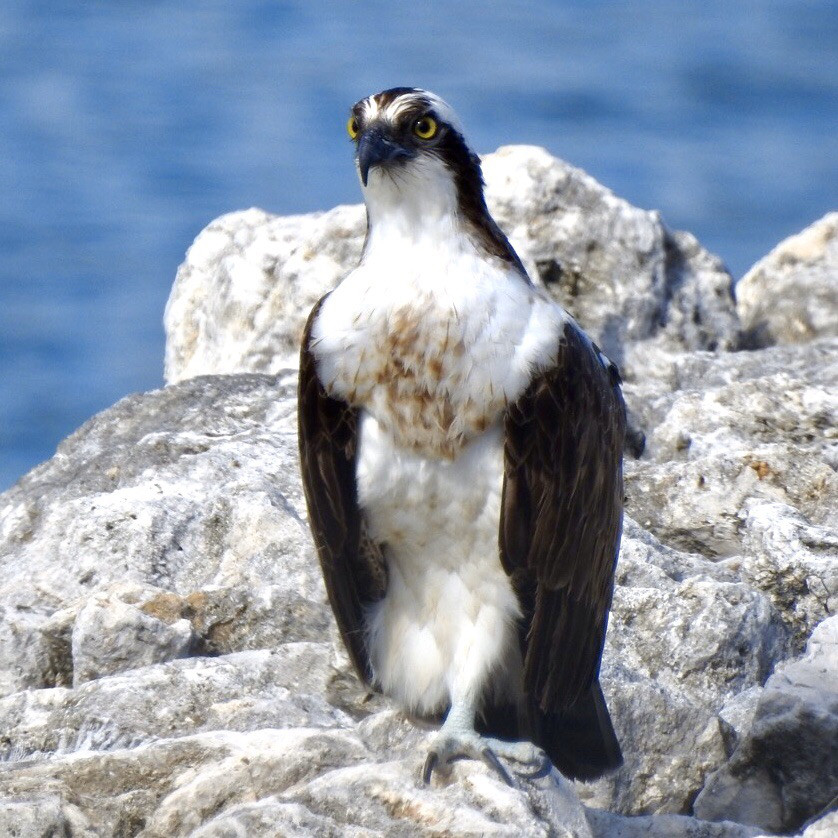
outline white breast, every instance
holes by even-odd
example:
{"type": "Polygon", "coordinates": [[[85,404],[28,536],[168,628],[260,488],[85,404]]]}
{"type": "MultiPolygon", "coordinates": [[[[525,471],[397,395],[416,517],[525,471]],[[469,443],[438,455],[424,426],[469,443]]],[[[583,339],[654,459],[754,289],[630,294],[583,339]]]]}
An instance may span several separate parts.
{"type": "Polygon", "coordinates": [[[536,371],[554,362],[558,341],[567,318],[563,310],[538,289],[531,286],[507,263],[479,254],[466,235],[414,236],[371,237],[364,260],[325,301],[313,330],[313,348],[320,376],[331,394],[370,411],[401,447],[431,456],[453,458],[465,444],[489,427],[506,406],[520,396],[536,371]]]}
{"type": "MultiPolygon", "coordinates": [[[[367,623],[370,658],[378,685],[410,710],[423,713],[439,712],[452,700],[477,702],[489,689],[510,693],[521,665],[513,627],[520,608],[498,557],[498,532],[503,474],[502,414],[507,404],[519,399],[536,371],[552,364],[568,315],[503,261],[483,255],[456,226],[443,204],[412,206],[402,192],[373,228],[362,263],[325,301],[313,329],[312,347],[321,380],[332,395],[362,408],[357,471],[359,501],[372,536],[383,544],[388,566],[388,594],[369,613],[367,623]]],[[[379,208],[387,192],[379,183],[379,208]]]]}

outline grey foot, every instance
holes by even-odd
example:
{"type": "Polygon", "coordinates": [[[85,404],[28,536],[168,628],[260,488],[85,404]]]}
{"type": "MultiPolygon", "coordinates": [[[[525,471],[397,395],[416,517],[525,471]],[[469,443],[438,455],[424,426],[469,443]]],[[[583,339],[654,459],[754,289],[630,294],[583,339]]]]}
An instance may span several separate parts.
{"type": "Polygon", "coordinates": [[[482,761],[494,771],[510,786],[516,785],[500,758],[519,764],[523,770],[515,770],[515,774],[525,779],[535,779],[546,776],[552,769],[551,761],[544,751],[529,742],[523,741],[510,742],[482,736],[473,731],[446,731],[444,726],[432,744],[424,764],[423,779],[427,785],[430,781],[434,770],[448,771],[452,762],[461,759],[472,759],[482,761]]]}

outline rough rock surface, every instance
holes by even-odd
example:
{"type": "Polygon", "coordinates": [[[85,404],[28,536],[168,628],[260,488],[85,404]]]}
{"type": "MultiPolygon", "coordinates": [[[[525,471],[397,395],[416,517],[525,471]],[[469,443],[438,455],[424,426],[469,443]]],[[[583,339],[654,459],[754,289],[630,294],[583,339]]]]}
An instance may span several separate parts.
{"type": "Polygon", "coordinates": [[[73,624],[71,646],[74,686],[96,678],[145,665],[187,656],[193,645],[193,634],[190,622],[183,618],[168,622],[145,612],[136,606],[109,595],[103,595],[88,600],[76,616],[73,624]]]}
{"type": "MultiPolygon", "coordinates": [[[[671,350],[733,348],[740,338],[732,291],[732,279],[720,261],[702,248],[691,234],[667,231],[658,214],[633,207],[585,174],[536,147],[505,147],[483,159],[489,206],[529,268],[580,321],[630,377],[637,365],[627,347],[639,341],[671,350]]],[[[172,383],[195,375],[237,372],[273,372],[296,364],[305,317],[315,301],[358,263],[366,227],[363,206],[344,206],[325,213],[279,218],[254,209],[219,217],[198,236],[179,272],[166,309],[166,381],[172,383]]]]}
{"type": "MultiPolygon", "coordinates": [[[[17,800],[36,793],[67,802],[82,792],[93,802],[78,813],[96,834],[130,833],[144,823],[149,835],[183,835],[198,827],[218,835],[238,824],[258,835],[259,823],[289,823],[288,828],[342,830],[348,823],[384,832],[443,824],[465,832],[503,831],[509,823],[532,823],[532,834],[556,834],[535,788],[512,794],[476,765],[456,769],[468,792],[449,787],[445,797],[430,795],[416,783],[426,731],[401,717],[382,697],[365,698],[337,644],[302,518],[302,501],[294,460],[293,375],[200,377],[157,392],[128,398],[92,420],[64,443],[56,458],[35,470],[4,496],[0,524],[5,537],[3,602],[28,614],[27,634],[17,625],[21,650],[6,673],[7,697],[0,700],[0,793],[17,800]],[[189,626],[191,656],[149,640],[148,626],[189,626]],[[280,731],[322,731],[316,756],[292,737],[287,744],[280,731]],[[346,800],[369,800],[371,776],[384,810],[346,809],[346,800]],[[273,770],[288,748],[296,754],[299,776],[273,770]],[[482,807],[502,792],[503,805],[488,816],[482,807]],[[96,680],[90,680],[92,650],[99,662],[96,680]],[[474,798],[471,783],[492,787],[474,798]],[[90,523],[70,530],[69,521],[84,518],[90,523]],[[117,785],[96,789],[105,774],[117,785]],[[98,649],[90,628],[102,627],[98,649]],[[248,759],[246,777],[235,766],[248,759]]],[[[732,698],[761,687],[775,662],[788,654],[792,635],[767,592],[742,580],[739,569],[667,547],[628,518],[602,678],[626,752],[626,766],[614,776],[576,789],[586,805],[623,812],[686,812],[709,773],[725,763],[736,739],[720,712],[732,698]]],[[[684,834],[752,835],[732,826],[728,831],[684,834]]],[[[575,803],[558,818],[564,824],[575,803]]]]}
{"type": "Polygon", "coordinates": [[[744,338],[746,344],[754,348],[777,344],[805,343],[824,337],[838,337],[838,212],[831,212],[801,232],[786,239],[753,267],[738,284],[736,291],[738,313],[745,331],[744,338]]]}
{"type": "Polygon", "coordinates": [[[486,161],[492,202],[531,265],[630,361],[626,396],[649,441],[643,460],[627,462],[628,512],[601,680],[627,757],[623,769],[593,784],[571,784],[556,775],[510,789],[480,764],[462,763],[428,789],[418,779],[431,728],[360,688],[337,638],[305,521],[296,454],[295,371],[296,339],[308,306],[357,256],[364,220],[356,207],[291,219],[274,219],[256,211],[224,217],[201,234],[181,269],[169,307],[168,375],[181,383],[126,399],[92,419],[0,500],[0,834],[94,836],[413,835],[417,834],[748,837],[812,822],[806,836],[830,835],[829,790],[835,775],[833,741],[838,708],[835,678],[838,542],[834,381],[838,344],[828,341],[729,354],[738,332],[727,275],[687,234],[667,234],[655,215],[631,208],[584,175],[535,149],[504,149],[486,161]]]}
{"type": "Polygon", "coordinates": [[[838,503],[838,341],[826,341],[808,346],[774,347],[763,351],[717,354],[702,352],[672,356],[669,370],[651,386],[626,385],[626,397],[638,421],[647,429],[645,458],[626,462],[627,510],[638,522],[668,544],[716,559],[741,574],[744,580],[767,593],[794,634],[799,649],[818,622],[838,610],[838,503]]]}
{"type": "Polygon", "coordinates": [[[802,659],[780,665],[762,689],[749,729],[727,762],[709,778],[695,805],[696,815],[709,820],[725,817],[757,824],[771,831],[786,831],[799,828],[812,812],[829,805],[838,793],[838,619],[837,615],[822,622],[809,639],[806,655],[802,659]]]}

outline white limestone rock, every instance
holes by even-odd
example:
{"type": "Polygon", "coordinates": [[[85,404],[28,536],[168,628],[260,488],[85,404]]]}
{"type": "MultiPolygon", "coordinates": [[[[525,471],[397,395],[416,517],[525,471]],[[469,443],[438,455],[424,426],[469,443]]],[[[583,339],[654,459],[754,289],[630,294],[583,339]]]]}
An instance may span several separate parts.
{"type": "Polygon", "coordinates": [[[795,509],[786,505],[753,499],[746,502],[740,514],[743,556],[725,561],[724,565],[736,570],[744,581],[767,594],[794,636],[796,648],[800,648],[816,626],[829,616],[838,613],[838,529],[834,527],[816,526],[810,523],[795,509]]]}
{"type": "Polygon", "coordinates": [[[241,652],[219,657],[182,659],[163,665],[148,666],[91,681],[71,690],[61,688],[19,692],[0,700],[0,728],[6,732],[0,750],[0,764],[26,762],[39,758],[83,751],[102,751],[133,747],[167,737],[178,737],[206,731],[245,731],[264,728],[306,727],[349,728],[354,720],[341,709],[332,693],[333,667],[329,643],[284,643],[276,649],[241,652]]]}
{"type": "Polygon", "coordinates": [[[667,544],[713,557],[729,557],[743,552],[750,499],[784,504],[803,513],[810,522],[838,530],[838,362],[838,341],[828,341],[808,347],[778,347],[758,352],[675,355],[667,380],[660,381],[639,395],[629,384],[626,398],[637,407],[637,419],[647,432],[647,452],[641,461],[626,460],[628,510],[633,517],[667,544]]]}
{"type": "Polygon", "coordinates": [[[802,231],[784,240],[748,271],[736,287],[737,308],[745,334],[744,338],[747,345],[754,348],[780,344],[808,343],[816,339],[838,336],[838,212],[831,212],[802,231]]]}
{"type": "Polygon", "coordinates": [[[351,764],[369,756],[360,741],[348,731],[299,728],[253,730],[246,733],[219,731],[156,740],[139,746],[108,751],[77,752],[27,764],[0,765],[0,795],[19,800],[48,795],[80,802],[96,836],[137,835],[142,828],[144,835],[172,838],[186,835],[225,806],[273,794],[322,771],[325,763],[351,764]]]}
{"type": "Polygon", "coordinates": [[[65,836],[94,838],[95,834],[88,821],[74,805],[62,801],[58,795],[45,795],[25,800],[0,800],[0,834],[9,838],[50,838],[54,836],[65,836]]]}
{"type": "Polygon", "coordinates": [[[834,838],[838,833],[838,810],[834,810],[808,825],[801,835],[801,838],[834,838]]]}
{"type": "Polygon", "coordinates": [[[418,774],[431,731],[358,683],[336,633],[307,527],[298,471],[295,404],[297,340],[309,307],[358,259],[365,223],[360,206],[280,220],[254,210],[223,217],[202,233],[182,266],[167,311],[167,376],[180,384],[124,400],[81,427],[45,462],[0,498],[0,828],[73,835],[409,835],[425,833],[746,838],[770,827],[790,829],[818,816],[806,835],[830,835],[830,815],[818,815],[835,770],[826,741],[835,734],[834,615],[838,609],[838,404],[838,340],[732,353],[738,329],[725,270],[689,236],[665,231],[656,215],[637,210],[540,149],[503,149],[485,160],[491,203],[528,264],[628,368],[627,398],[650,441],[643,460],[626,462],[628,513],[601,679],[626,756],[625,768],[591,785],[550,780],[509,789],[480,763],[459,763],[449,781],[424,788],[418,774]],[[197,373],[255,369],[279,374],[196,377],[197,373]]]}
{"type": "MultiPolygon", "coordinates": [[[[441,817],[417,782],[427,731],[402,717],[382,696],[367,700],[338,644],[304,521],[296,455],[293,377],[242,376],[195,379],[121,402],[93,420],[63,444],[58,454],[0,499],[5,575],[0,600],[7,610],[30,603],[16,636],[27,655],[14,655],[7,675],[12,688],[33,687],[0,700],[0,799],[52,790],[63,802],[89,793],[91,804],[80,813],[104,835],[132,823],[153,823],[158,834],[230,829],[237,823],[254,823],[278,806],[294,822],[385,831],[405,826],[394,811],[441,817]],[[189,777],[170,758],[185,740],[216,734],[231,736],[285,729],[349,734],[362,756],[356,760],[325,754],[301,797],[243,774],[214,750],[189,777]],[[130,625],[188,626],[197,652],[220,654],[143,665],[145,649],[108,663],[108,643],[103,641],[96,681],[73,676],[82,656],[73,654],[73,637],[101,610],[132,615],[130,625]],[[360,806],[349,821],[334,818],[345,800],[362,800],[358,775],[375,776],[402,776],[383,808],[360,806]],[[346,787],[313,780],[332,769],[337,772],[346,787]],[[137,780],[139,753],[154,781],[137,780]]],[[[575,784],[584,804],[625,813],[687,813],[696,794],[750,732],[747,718],[736,728],[727,720],[736,697],[759,690],[774,665],[792,652],[796,626],[807,626],[832,606],[806,605],[798,614],[780,594],[785,570],[772,577],[764,557],[784,543],[767,537],[774,514],[753,508],[753,519],[769,522],[742,541],[743,555],[721,563],[673,549],[627,518],[602,679],[626,755],[626,768],[595,784],[575,784]]],[[[488,828],[485,798],[455,798],[443,805],[461,807],[446,823],[488,828]]],[[[458,765],[457,782],[473,783],[482,766],[458,765]]],[[[551,831],[542,814],[523,822],[533,835],[551,831]]],[[[793,559],[813,579],[829,566],[793,559]]],[[[801,545],[812,545],[811,524],[794,530],[801,545]]],[[[508,792],[487,774],[492,796],[508,792]]],[[[519,819],[519,796],[503,816],[519,819]]]]}
{"type": "Polygon", "coordinates": [[[587,174],[554,157],[540,147],[507,145],[483,159],[487,204],[516,247],[538,266],[538,276],[629,377],[643,370],[643,360],[626,350],[633,344],[651,339],[652,346],[664,346],[670,351],[682,349],[730,349],[739,344],[739,326],[732,300],[733,280],[720,260],[702,248],[692,234],[667,230],[657,212],[638,209],[612,193],[587,174]]]}
{"type": "Polygon", "coordinates": [[[719,711],[719,717],[726,727],[725,731],[730,744],[728,749],[732,752],[733,748],[744,736],[752,726],[758,703],[763,691],[763,686],[753,686],[731,697],[719,711]]]}
{"type": "Polygon", "coordinates": [[[72,635],[73,682],[74,686],[102,676],[150,664],[187,656],[194,644],[195,640],[189,620],[181,619],[168,623],[112,596],[101,595],[90,598],[75,620],[72,635]]]}
{"type": "Polygon", "coordinates": [[[595,838],[766,838],[760,829],[728,821],[722,822],[701,821],[691,817],[673,815],[641,816],[630,818],[599,810],[591,809],[588,813],[589,823],[595,838]]]}
{"type": "Polygon", "coordinates": [[[315,814],[299,803],[286,802],[272,796],[257,801],[231,806],[191,833],[191,838],[271,838],[278,835],[288,838],[309,838],[314,835],[320,838],[371,838],[386,835],[381,831],[347,825],[329,817],[315,814]]]}
{"type": "MultiPolygon", "coordinates": [[[[55,457],[34,470],[1,497],[0,509],[0,607],[7,616],[0,624],[0,683],[4,692],[64,684],[72,670],[71,613],[56,630],[55,614],[118,582],[156,588],[181,599],[182,609],[171,621],[192,618],[194,630],[208,652],[253,648],[252,630],[263,646],[278,638],[304,640],[328,626],[323,585],[307,527],[297,464],[295,401],[296,375],[286,378],[250,377],[198,379],[179,389],[129,397],[87,423],[61,445],[55,457]]],[[[151,606],[150,616],[159,618],[165,609],[160,602],[151,606]]]]}
{"type": "MultiPolygon", "coordinates": [[[[32,639],[26,682],[42,688],[17,692],[1,700],[0,795],[9,795],[51,764],[64,766],[54,781],[63,801],[79,793],[74,755],[100,755],[83,772],[94,787],[96,771],[134,772],[119,755],[205,735],[285,728],[351,732],[365,752],[364,766],[391,764],[413,783],[397,798],[412,811],[420,760],[427,734],[392,710],[382,696],[367,702],[337,642],[302,515],[293,418],[293,383],[260,375],[198,379],[118,403],[65,442],[54,460],[38,468],[1,499],[0,522],[5,535],[3,605],[29,601],[32,639]],[[148,666],[147,649],[114,642],[114,637],[72,643],[110,614],[129,615],[127,626],[182,626],[194,639],[195,649],[222,655],[172,660],[148,666]],[[75,671],[86,659],[80,650],[96,651],[96,681],[75,671]],[[62,679],[36,683],[43,672],[62,673],[62,679]],[[237,651],[261,646],[275,651],[237,651]]],[[[729,696],[762,683],[772,663],[785,655],[786,635],[769,597],[742,583],[736,571],[668,548],[628,519],[603,679],[626,752],[626,768],[600,783],[577,788],[585,802],[622,811],[684,812],[708,775],[728,758],[728,740],[717,713],[729,696]]],[[[102,803],[109,830],[129,821],[155,819],[160,832],[192,829],[219,815],[214,795],[226,773],[208,758],[206,779],[189,786],[199,812],[180,794],[162,815],[159,790],[128,787],[112,796],[134,815],[115,816],[118,806],[102,803]]],[[[262,798],[234,771],[235,789],[220,809],[262,798]]],[[[486,824],[482,803],[467,806],[452,822],[486,824]]],[[[309,795],[305,805],[315,819],[333,817],[309,795]]],[[[380,814],[356,815],[366,827],[380,827],[380,814]]],[[[457,769],[468,779],[480,767],[465,765],[457,769]]],[[[532,834],[550,830],[536,818],[532,834]]],[[[22,684],[24,672],[15,670],[8,677],[22,684]]],[[[154,776],[175,769],[164,761],[154,776]]]]}
{"type": "Polygon", "coordinates": [[[256,209],[225,215],[215,220],[198,236],[179,269],[165,312],[166,342],[165,377],[168,384],[198,375],[243,372],[277,373],[284,368],[296,366],[305,318],[319,297],[334,286],[360,257],[366,223],[362,206],[342,206],[328,212],[278,218],[256,209]]]}
{"type": "Polygon", "coordinates": [[[624,523],[624,534],[607,644],[610,660],[652,679],[659,686],[709,708],[718,709],[727,699],[753,686],[764,683],[775,662],[787,655],[787,634],[779,615],[767,596],[740,581],[735,574],[724,574],[712,563],[667,550],[629,518],[624,523]],[[642,642],[654,637],[655,643],[642,642]]]}
{"type": "Polygon", "coordinates": [[[759,826],[767,830],[785,832],[797,829],[815,812],[833,802],[838,784],[838,650],[838,615],[822,622],[811,636],[804,658],[780,666],[768,681],[760,697],[751,727],[725,765],[712,775],[695,803],[695,814],[707,820],[730,819],[759,826]]]}
{"type": "MultiPolygon", "coordinates": [[[[626,351],[631,342],[648,340],[669,350],[731,348],[738,343],[738,324],[733,301],[731,277],[719,260],[703,249],[690,234],[668,232],[657,213],[636,209],[585,174],[536,147],[508,146],[484,158],[488,205],[532,271],[580,321],[627,374],[646,369],[644,359],[626,351]]],[[[304,321],[315,301],[334,286],[359,261],[365,230],[365,213],[361,205],[282,219],[254,209],[225,215],[211,223],[196,239],[180,268],[166,310],[166,382],[173,383],[196,375],[241,372],[274,372],[296,364],[304,321]]]]}
{"type": "Polygon", "coordinates": [[[787,654],[788,634],[768,598],[739,581],[737,575],[699,557],[668,549],[627,517],[602,669],[603,686],[626,760],[622,769],[594,783],[578,784],[579,795],[588,806],[625,812],[685,812],[713,768],[728,758],[730,735],[718,713],[730,698],[762,684],[776,662],[787,654]]]}

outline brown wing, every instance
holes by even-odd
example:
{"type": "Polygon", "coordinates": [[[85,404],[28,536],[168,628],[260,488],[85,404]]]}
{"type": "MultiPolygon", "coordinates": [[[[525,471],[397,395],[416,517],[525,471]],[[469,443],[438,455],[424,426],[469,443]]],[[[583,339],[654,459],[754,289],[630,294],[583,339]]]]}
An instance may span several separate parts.
{"type": "Polygon", "coordinates": [[[499,538],[502,563],[515,582],[525,613],[525,688],[544,713],[560,712],[574,705],[590,689],[598,674],[613,586],[613,579],[622,523],[622,456],[626,417],[616,367],[603,365],[598,350],[574,324],[567,325],[555,366],[537,377],[517,403],[509,407],[505,420],[505,475],[499,538]]]}
{"type": "Polygon", "coordinates": [[[359,675],[367,684],[371,681],[371,670],[365,642],[364,611],[369,604],[381,598],[386,588],[386,576],[379,548],[366,537],[363,518],[358,506],[355,469],[357,447],[358,411],[345,402],[330,397],[319,378],[310,345],[312,326],[326,297],[324,296],[313,309],[305,328],[301,352],[298,397],[298,431],[302,480],[308,509],[309,521],[322,570],[329,599],[346,648],[359,675]]]}

